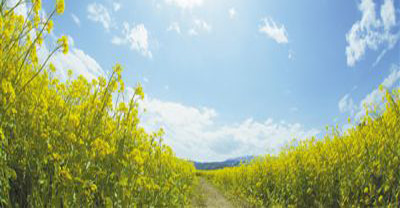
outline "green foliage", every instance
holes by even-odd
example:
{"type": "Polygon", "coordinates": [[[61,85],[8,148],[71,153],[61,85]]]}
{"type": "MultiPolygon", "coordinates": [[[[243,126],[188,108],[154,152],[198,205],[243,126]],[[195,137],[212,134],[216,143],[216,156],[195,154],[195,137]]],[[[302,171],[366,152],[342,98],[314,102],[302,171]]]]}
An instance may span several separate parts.
{"type": "Polygon", "coordinates": [[[61,82],[54,75],[55,67],[47,62],[52,54],[58,50],[68,54],[68,43],[65,35],[58,41],[56,46],[44,62],[40,64],[37,55],[37,48],[41,46],[45,35],[51,32],[53,25],[51,18],[54,14],[62,14],[64,10],[64,0],[57,0],[56,6],[48,19],[40,20],[39,13],[41,6],[40,0],[32,0],[32,2],[19,1],[17,5],[26,3],[31,9],[27,18],[14,13],[15,8],[5,9],[5,0],[2,0],[0,6],[0,161],[0,207],[14,206],[21,207],[127,207],[181,207],[189,202],[189,198],[194,180],[194,168],[191,163],[176,158],[172,150],[161,142],[163,131],[148,133],[139,125],[139,102],[144,96],[141,86],[138,85],[132,98],[125,102],[124,84],[121,78],[122,67],[116,64],[109,78],[100,77],[90,82],[80,75],[77,79],[70,78],[65,82],[61,82]]]}

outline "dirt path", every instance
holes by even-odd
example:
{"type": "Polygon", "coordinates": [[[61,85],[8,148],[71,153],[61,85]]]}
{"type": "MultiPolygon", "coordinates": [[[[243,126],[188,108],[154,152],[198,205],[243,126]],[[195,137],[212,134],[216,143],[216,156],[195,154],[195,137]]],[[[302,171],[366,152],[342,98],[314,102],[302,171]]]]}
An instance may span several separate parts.
{"type": "Polygon", "coordinates": [[[222,208],[231,208],[236,207],[231,203],[212,185],[203,178],[199,178],[199,185],[197,189],[197,195],[196,199],[193,200],[193,207],[197,207],[222,208]]]}

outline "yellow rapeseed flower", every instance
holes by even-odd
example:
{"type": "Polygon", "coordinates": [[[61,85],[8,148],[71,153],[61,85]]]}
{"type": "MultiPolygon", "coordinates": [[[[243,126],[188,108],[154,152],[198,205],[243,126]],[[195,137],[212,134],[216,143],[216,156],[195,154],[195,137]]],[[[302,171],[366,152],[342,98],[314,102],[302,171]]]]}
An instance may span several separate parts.
{"type": "Polygon", "coordinates": [[[142,86],[140,83],[138,83],[135,89],[135,93],[142,101],[144,98],[144,94],[142,86]]]}
{"type": "Polygon", "coordinates": [[[381,85],[379,85],[379,91],[383,92],[384,91],[384,87],[381,83],[381,85]]]}
{"type": "Polygon", "coordinates": [[[51,32],[53,28],[54,24],[52,20],[50,20],[47,25],[46,31],[49,33],[51,33],[51,32]]]}
{"type": "Polygon", "coordinates": [[[60,172],[60,176],[67,180],[72,180],[72,177],[68,170],[68,169],[63,168],[60,172]]]}
{"type": "Polygon", "coordinates": [[[59,14],[63,14],[65,9],[65,5],[64,0],[56,0],[56,12],[59,14]]]}
{"type": "Polygon", "coordinates": [[[35,28],[38,28],[40,22],[40,18],[38,14],[35,14],[33,18],[33,23],[35,28]]]}
{"type": "Polygon", "coordinates": [[[383,197],[384,196],[380,195],[378,200],[380,204],[381,203],[383,202],[383,197]]]}
{"type": "Polygon", "coordinates": [[[90,190],[93,192],[97,191],[97,186],[95,184],[91,184],[90,186],[90,190]]]}
{"type": "Polygon", "coordinates": [[[32,0],[33,6],[33,10],[37,15],[38,13],[41,8],[41,0],[32,0]]]}
{"type": "Polygon", "coordinates": [[[0,127],[0,141],[4,139],[5,137],[2,129],[0,127]]]}
{"type": "Polygon", "coordinates": [[[68,41],[67,35],[66,37],[65,35],[63,36],[57,41],[63,49],[63,53],[66,54],[67,54],[69,50],[68,41]]]}
{"type": "Polygon", "coordinates": [[[56,70],[55,66],[51,63],[50,62],[49,67],[50,71],[54,73],[56,72],[56,70]]]}
{"type": "Polygon", "coordinates": [[[365,187],[364,189],[364,193],[367,194],[369,191],[368,187],[365,187]]]}

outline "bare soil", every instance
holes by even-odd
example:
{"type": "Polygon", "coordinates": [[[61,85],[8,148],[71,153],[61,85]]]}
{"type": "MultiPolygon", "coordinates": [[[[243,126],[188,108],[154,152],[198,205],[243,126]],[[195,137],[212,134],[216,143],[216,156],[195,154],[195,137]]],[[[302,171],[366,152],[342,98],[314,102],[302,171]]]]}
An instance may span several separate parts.
{"type": "Polygon", "coordinates": [[[218,189],[217,189],[203,178],[199,177],[199,184],[197,188],[195,197],[192,201],[192,207],[197,208],[232,208],[236,207],[221,194],[218,189]]]}

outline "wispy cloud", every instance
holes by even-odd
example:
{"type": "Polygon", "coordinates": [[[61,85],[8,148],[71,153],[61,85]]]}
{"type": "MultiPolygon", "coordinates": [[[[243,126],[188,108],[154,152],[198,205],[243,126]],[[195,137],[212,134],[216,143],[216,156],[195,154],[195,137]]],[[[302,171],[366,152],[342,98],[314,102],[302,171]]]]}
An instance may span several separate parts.
{"type": "Polygon", "coordinates": [[[80,20],[75,14],[71,13],[71,16],[75,24],[80,27],[81,23],[80,20]]]}
{"type": "Polygon", "coordinates": [[[280,25],[277,23],[271,18],[265,18],[264,20],[263,18],[263,23],[260,27],[259,30],[261,33],[265,33],[266,35],[274,40],[278,43],[280,44],[284,44],[288,43],[288,35],[284,25],[282,24],[280,25]]]}
{"type": "Polygon", "coordinates": [[[191,36],[196,36],[200,34],[202,32],[206,32],[208,33],[212,31],[212,26],[208,23],[205,21],[201,19],[195,19],[193,23],[193,26],[189,29],[188,34],[191,36]]]}
{"type": "Polygon", "coordinates": [[[122,36],[114,36],[112,40],[112,43],[116,45],[129,45],[131,50],[134,50],[141,53],[143,56],[147,57],[152,58],[152,52],[150,51],[149,44],[149,34],[147,30],[144,25],[145,24],[140,24],[133,26],[126,22],[125,23],[124,21],[123,26],[122,36]]]}
{"type": "Polygon", "coordinates": [[[110,13],[108,9],[103,4],[97,3],[92,3],[87,6],[88,17],[89,19],[95,22],[97,22],[101,23],[104,28],[108,31],[112,26],[112,21],[110,13]]]}
{"type": "Polygon", "coordinates": [[[174,31],[179,34],[181,34],[181,31],[179,23],[175,22],[173,22],[168,26],[167,31],[174,31]]]}
{"type": "Polygon", "coordinates": [[[113,2],[113,10],[116,12],[120,10],[121,8],[121,4],[116,2],[113,2]]]}
{"type": "MultiPolygon", "coordinates": [[[[357,114],[358,119],[361,115],[365,114],[363,110],[364,106],[369,106],[381,103],[382,99],[385,95],[384,92],[380,91],[377,87],[363,99],[360,103],[359,108],[358,106],[359,111],[357,114]]],[[[390,90],[394,87],[400,87],[398,86],[400,79],[400,66],[396,65],[392,65],[392,71],[384,80],[381,84],[385,88],[390,90]]]]}
{"type": "Polygon", "coordinates": [[[291,49],[289,49],[288,54],[288,59],[293,60],[294,58],[295,52],[291,49]]]}
{"type": "MultiPolygon", "coordinates": [[[[351,96],[350,93],[346,94],[339,102],[338,105],[340,112],[345,113],[350,113],[351,117],[355,117],[355,120],[360,120],[361,117],[365,115],[365,107],[369,108],[374,106],[379,108],[381,106],[383,97],[385,96],[385,92],[380,91],[378,87],[368,94],[362,99],[358,105],[356,105],[351,96]]],[[[392,65],[392,72],[382,81],[381,85],[390,90],[395,87],[399,87],[400,79],[400,66],[396,65],[392,65]]],[[[352,90],[354,92],[354,86],[352,90]]]]}
{"type": "Polygon", "coordinates": [[[364,55],[367,49],[377,50],[383,47],[383,50],[376,60],[374,66],[378,63],[386,52],[386,51],[391,49],[395,46],[399,39],[400,35],[399,30],[395,31],[396,19],[396,15],[393,0],[385,0],[380,11],[380,18],[376,14],[374,0],[362,0],[358,7],[362,14],[361,19],[355,22],[350,30],[346,35],[347,44],[346,48],[347,66],[354,66],[364,55]]]}
{"type": "Polygon", "coordinates": [[[345,113],[348,112],[353,116],[357,107],[354,103],[353,99],[350,96],[350,94],[347,94],[341,98],[338,104],[339,110],[341,113],[345,113]]]}

